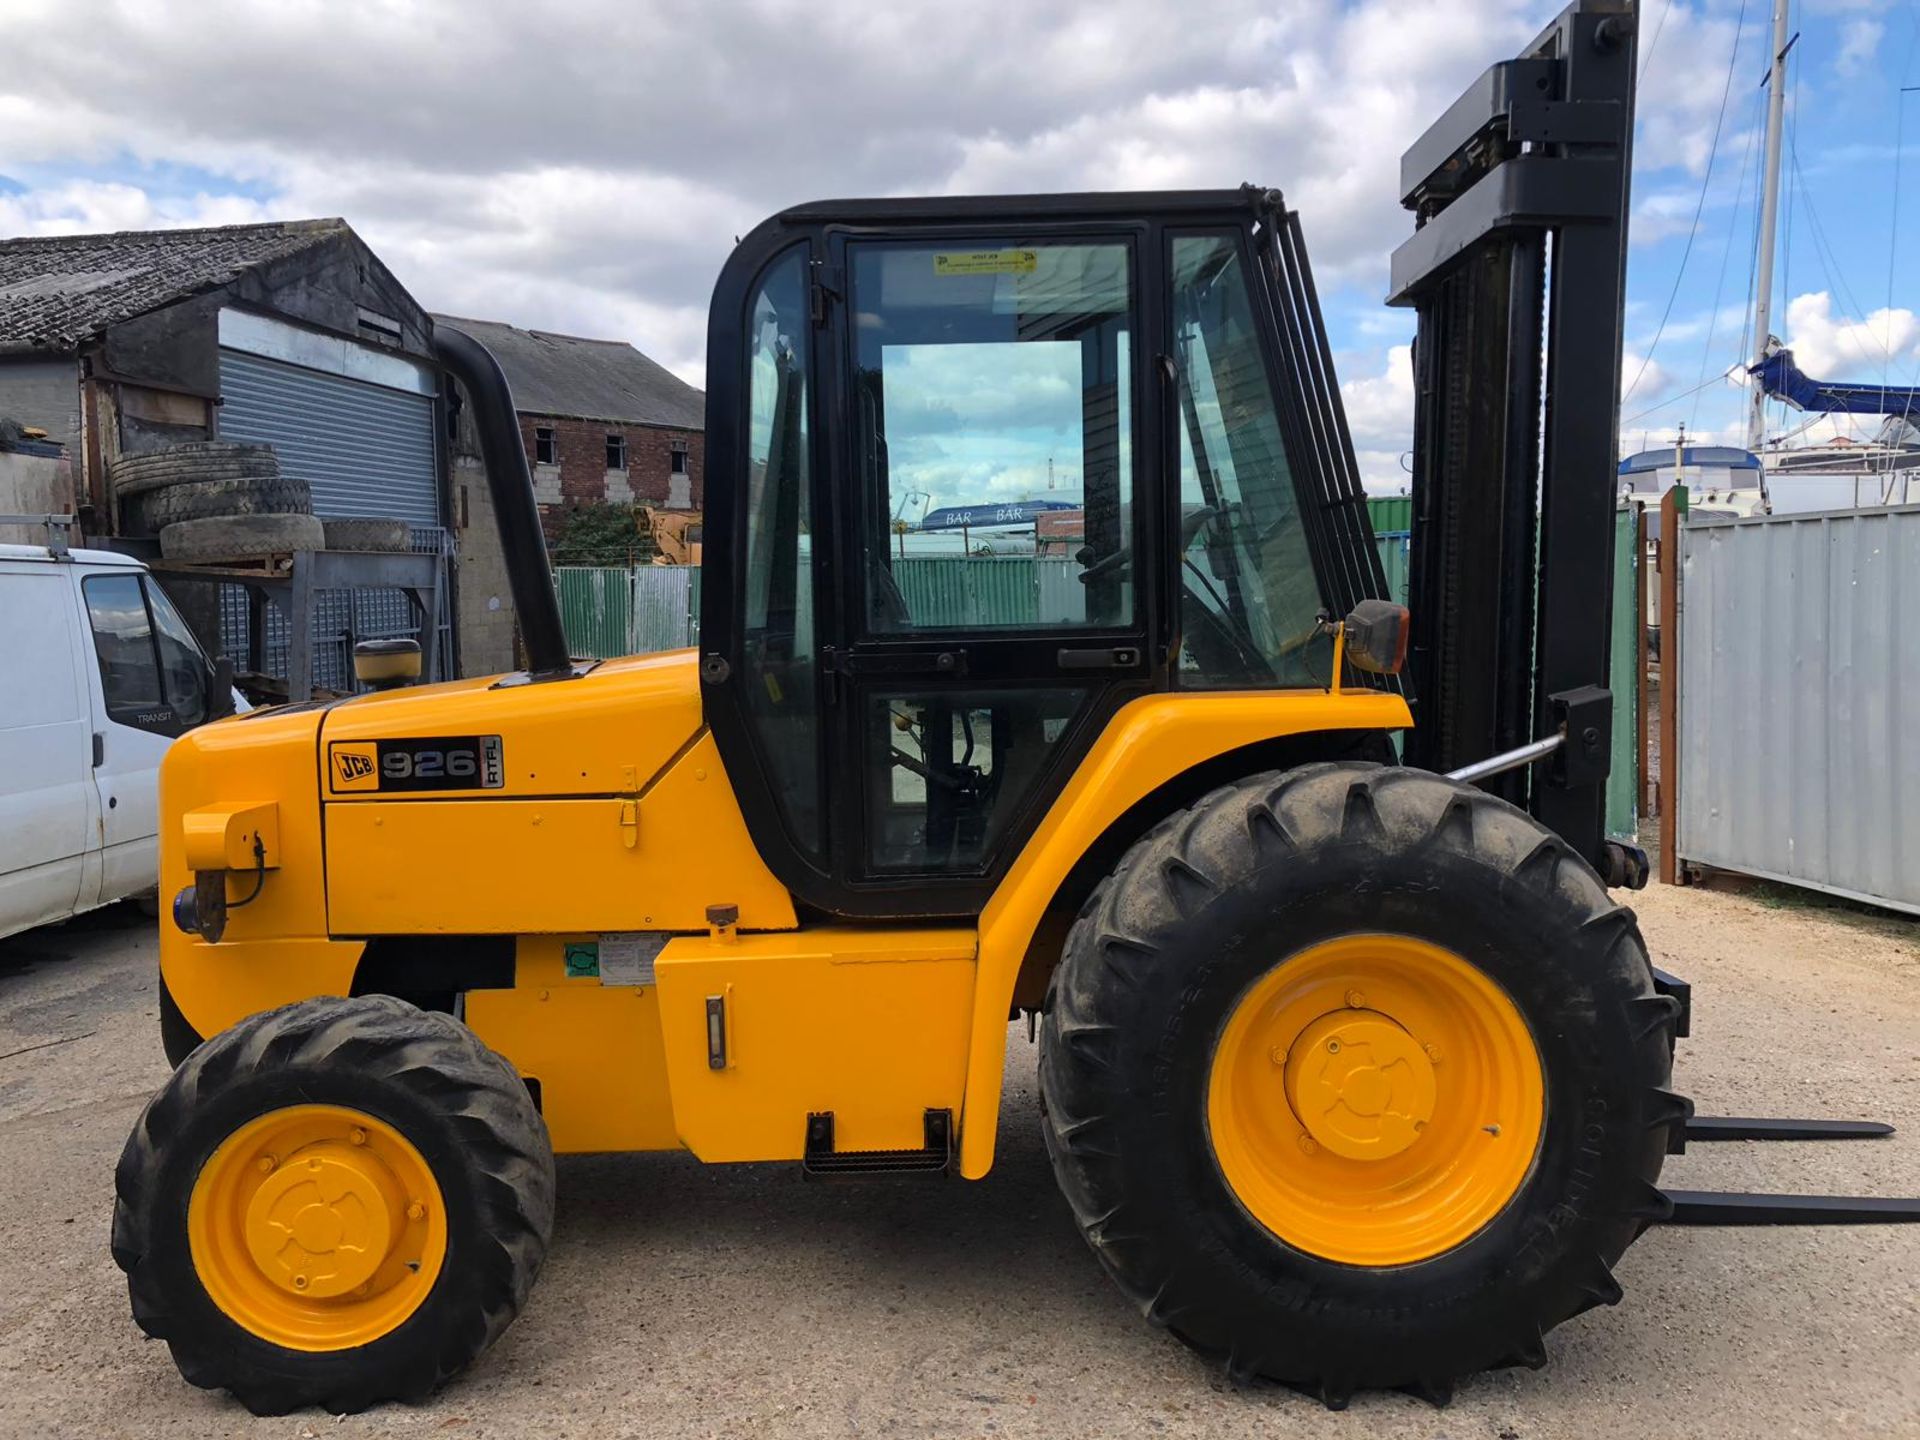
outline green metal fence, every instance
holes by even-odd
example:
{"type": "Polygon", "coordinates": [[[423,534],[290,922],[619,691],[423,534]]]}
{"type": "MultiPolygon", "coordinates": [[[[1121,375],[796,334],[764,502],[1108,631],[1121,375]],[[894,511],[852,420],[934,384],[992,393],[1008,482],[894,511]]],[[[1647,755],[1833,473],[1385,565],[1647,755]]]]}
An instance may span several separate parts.
{"type": "MultiPolygon", "coordinates": [[[[891,567],[909,615],[919,625],[1072,623],[1084,617],[1085,591],[1077,579],[1078,564],[1064,556],[900,556],[891,567]]],[[[555,571],[568,647],[577,658],[604,658],[678,648],[698,644],[700,572],[698,567],[648,565],[635,567],[562,567],[555,571]]],[[[1607,825],[1611,835],[1628,839],[1635,834],[1639,787],[1637,726],[1639,685],[1635,596],[1640,577],[1636,519],[1632,511],[1620,511],[1616,521],[1612,640],[1612,688],[1615,705],[1607,825]]],[[[1407,604],[1412,505],[1410,497],[1370,498],[1369,508],[1390,597],[1407,604]]]]}
{"type": "Polygon", "coordinates": [[[697,644],[700,580],[699,567],[646,565],[633,567],[557,567],[554,573],[570,653],[577,658],[609,658],[681,648],[697,644]]]}

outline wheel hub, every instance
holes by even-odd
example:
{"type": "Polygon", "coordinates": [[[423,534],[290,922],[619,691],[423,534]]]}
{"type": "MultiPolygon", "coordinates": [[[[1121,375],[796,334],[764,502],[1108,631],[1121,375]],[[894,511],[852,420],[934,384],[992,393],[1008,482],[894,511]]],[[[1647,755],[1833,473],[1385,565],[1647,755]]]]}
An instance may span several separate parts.
{"type": "Polygon", "coordinates": [[[1432,1258],[1467,1240],[1498,1215],[1524,1185],[1539,1147],[1545,1114],[1545,1071],[1528,1027],[1512,999],[1482,970],[1459,954],[1417,936],[1358,931],[1318,942],[1281,958],[1242,992],[1215,1042],[1206,1101],[1207,1132],[1224,1181],[1254,1218],[1280,1239],[1308,1253],[1340,1263],[1391,1267],[1432,1258]]]}
{"type": "Polygon", "coordinates": [[[371,1280],[393,1245],[396,1204],[378,1163],[364,1150],[328,1143],[315,1148],[268,1176],[248,1203],[245,1230],[248,1251],[265,1277],[288,1293],[322,1299],[345,1295],[371,1280]]]}
{"type": "Polygon", "coordinates": [[[350,1107],[316,1103],[270,1110],[241,1125],[223,1140],[203,1164],[188,1201],[187,1230],[194,1269],[214,1306],[251,1335],[290,1350],[322,1352],[352,1349],[390,1333],[408,1320],[432,1290],[448,1253],[447,1207],[432,1168],[420,1150],[391,1123],[350,1107]]]}
{"type": "Polygon", "coordinates": [[[1320,1147],[1351,1160],[1377,1160],[1396,1155],[1413,1145],[1433,1115],[1436,1098],[1434,1066],[1421,1044],[1394,1020],[1373,1010],[1346,1010],[1324,1015],[1310,1024],[1289,1051],[1284,1075],[1288,1101],[1307,1133],[1320,1147]]]}

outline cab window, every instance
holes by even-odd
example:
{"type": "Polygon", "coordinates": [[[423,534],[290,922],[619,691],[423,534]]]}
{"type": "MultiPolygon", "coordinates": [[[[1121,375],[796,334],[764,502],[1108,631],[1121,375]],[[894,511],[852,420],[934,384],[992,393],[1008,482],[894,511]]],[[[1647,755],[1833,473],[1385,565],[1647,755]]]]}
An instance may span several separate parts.
{"type": "Polygon", "coordinates": [[[1328,684],[1331,663],[1330,642],[1317,625],[1322,601],[1276,412],[1273,388],[1260,347],[1238,232],[1174,237],[1171,252],[1173,343],[1177,374],[1182,645],[1176,675],[1183,686],[1220,688],[1328,684]]]}
{"type": "Polygon", "coordinates": [[[754,294],[748,315],[744,589],[742,668],[745,700],[772,786],[790,836],[806,851],[822,849],[823,820],[819,776],[818,717],[815,696],[809,441],[809,330],[807,255],[802,247],[774,262],[754,294]]]}
{"type": "Polygon", "coordinates": [[[149,578],[131,573],[87,577],[82,587],[92,633],[107,715],[114,722],[163,734],[177,734],[207,718],[208,668],[203,654],[176,608],[149,578]]]}
{"type": "Polygon", "coordinates": [[[1127,625],[1133,621],[1133,284],[1130,247],[1124,243],[1034,243],[1010,238],[959,243],[863,242],[850,246],[855,347],[854,426],[862,492],[867,634],[894,635],[925,629],[1007,630],[1127,625]]]}

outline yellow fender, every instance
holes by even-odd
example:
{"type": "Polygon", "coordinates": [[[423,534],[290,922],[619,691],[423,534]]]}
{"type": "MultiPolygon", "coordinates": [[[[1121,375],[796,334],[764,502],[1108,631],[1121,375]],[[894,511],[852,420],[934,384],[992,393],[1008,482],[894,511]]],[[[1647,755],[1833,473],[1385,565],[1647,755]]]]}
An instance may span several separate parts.
{"type": "Polygon", "coordinates": [[[1108,725],[982,912],[961,1132],[960,1171],[967,1179],[983,1178],[993,1162],[1010,1008],[1022,963],[1046,909],[1074,864],[1114,821],[1151,792],[1208,759],[1263,741],[1320,731],[1404,729],[1412,724],[1404,698],[1387,692],[1314,690],[1215,694],[1174,693],[1142,697],[1125,706],[1108,725]]]}

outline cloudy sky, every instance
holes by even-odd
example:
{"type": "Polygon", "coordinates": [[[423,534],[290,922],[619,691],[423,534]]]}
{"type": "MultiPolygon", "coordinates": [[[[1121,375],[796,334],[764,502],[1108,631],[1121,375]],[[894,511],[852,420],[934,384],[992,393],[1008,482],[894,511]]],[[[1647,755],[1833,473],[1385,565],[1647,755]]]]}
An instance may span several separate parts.
{"type": "MultiPolygon", "coordinates": [[[[344,215],[428,307],[554,330],[626,338],[699,384],[707,290],[733,238],[788,202],[847,194],[1278,185],[1302,215],[1369,484],[1397,489],[1409,440],[1408,317],[1382,307],[1388,254],[1409,228],[1394,199],[1399,152],[1481,68],[1527,41],[1559,7],[1550,0],[1031,1],[1013,8],[899,0],[549,0],[544,5],[416,0],[0,0],[0,32],[16,40],[0,88],[0,234],[47,233],[344,215]]],[[[1671,440],[1674,426],[1733,434],[1741,396],[1718,376],[1738,358],[1749,282],[1768,0],[1646,0],[1623,444],[1671,440]]],[[[1902,116],[1900,85],[1914,83],[1916,11],[1877,0],[1797,0],[1788,223],[1775,324],[1816,377],[1908,380],[1920,363],[1912,244],[1889,239],[1920,214],[1920,174],[1898,190],[1904,140],[1920,140],[1920,93],[1902,116]]]]}

